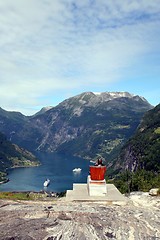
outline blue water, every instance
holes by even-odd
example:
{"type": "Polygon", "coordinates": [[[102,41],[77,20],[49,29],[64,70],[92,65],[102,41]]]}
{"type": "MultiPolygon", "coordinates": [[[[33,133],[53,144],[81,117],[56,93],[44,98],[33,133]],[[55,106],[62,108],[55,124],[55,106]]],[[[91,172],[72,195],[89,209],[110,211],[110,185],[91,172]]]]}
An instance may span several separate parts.
{"type": "Polygon", "coordinates": [[[37,156],[41,163],[41,165],[37,167],[21,168],[10,169],[8,172],[8,177],[10,181],[4,184],[0,184],[0,191],[39,191],[44,190],[43,184],[47,177],[50,179],[50,184],[47,188],[48,191],[57,192],[62,192],[73,188],[73,183],[86,183],[88,174],[89,172],[89,168],[90,162],[84,159],[71,156],[66,156],[57,154],[49,153],[38,153],[37,156]],[[79,173],[74,173],[72,170],[75,168],[80,168],[83,170],[79,173]]]}

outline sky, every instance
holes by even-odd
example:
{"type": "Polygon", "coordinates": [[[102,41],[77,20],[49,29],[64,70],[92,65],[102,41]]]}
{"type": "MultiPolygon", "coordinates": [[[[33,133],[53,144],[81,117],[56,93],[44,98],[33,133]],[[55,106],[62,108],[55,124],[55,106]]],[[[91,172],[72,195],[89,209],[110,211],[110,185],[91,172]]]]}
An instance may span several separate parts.
{"type": "Polygon", "coordinates": [[[160,0],[13,0],[0,0],[0,107],[8,111],[18,111],[25,115],[32,115],[37,112],[43,107],[50,106],[54,106],[66,99],[84,92],[109,92],[124,91],[144,97],[148,102],[154,106],[160,103],[160,0]]]}

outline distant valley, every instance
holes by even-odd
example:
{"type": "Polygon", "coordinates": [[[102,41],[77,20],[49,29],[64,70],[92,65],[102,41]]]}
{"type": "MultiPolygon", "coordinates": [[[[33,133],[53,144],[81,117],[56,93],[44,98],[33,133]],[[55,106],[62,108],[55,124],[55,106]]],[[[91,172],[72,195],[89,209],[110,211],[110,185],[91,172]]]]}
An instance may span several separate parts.
{"type": "Polygon", "coordinates": [[[116,158],[121,148],[124,144],[135,132],[144,114],[153,107],[142,97],[125,92],[105,92],[101,93],[85,92],[65,100],[55,107],[45,108],[33,116],[25,116],[18,112],[10,112],[0,109],[0,132],[6,135],[9,140],[23,148],[33,151],[37,151],[56,152],[78,156],[89,159],[93,159],[100,155],[110,163],[116,158]]]}

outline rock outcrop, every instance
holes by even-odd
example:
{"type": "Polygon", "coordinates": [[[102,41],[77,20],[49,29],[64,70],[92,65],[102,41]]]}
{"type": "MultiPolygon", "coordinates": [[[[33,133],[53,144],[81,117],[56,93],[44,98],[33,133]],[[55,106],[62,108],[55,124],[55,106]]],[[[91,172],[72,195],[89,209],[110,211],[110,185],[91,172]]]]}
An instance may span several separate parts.
{"type": "Polygon", "coordinates": [[[107,239],[130,240],[160,239],[160,210],[159,212],[160,204],[160,198],[151,196],[147,193],[136,193],[129,196],[129,202],[125,205],[109,205],[105,203],[77,202],[66,202],[64,197],[60,200],[31,202],[27,201],[18,201],[0,200],[0,239],[7,240],[61,240],[103,240],[107,239]]]}
{"type": "Polygon", "coordinates": [[[152,188],[151,190],[150,188],[149,194],[152,196],[158,196],[160,190],[158,189],[160,188],[152,188]]]}

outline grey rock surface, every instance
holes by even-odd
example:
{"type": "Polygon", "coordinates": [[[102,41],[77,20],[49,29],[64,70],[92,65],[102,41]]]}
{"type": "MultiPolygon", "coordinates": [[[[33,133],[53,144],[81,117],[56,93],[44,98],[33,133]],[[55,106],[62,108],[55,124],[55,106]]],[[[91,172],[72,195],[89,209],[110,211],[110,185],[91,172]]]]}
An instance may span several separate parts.
{"type": "Polygon", "coordinates": [[[0,239],[7,240],[85,240],[103,240],[107,239],[130,240],[137,240],[141,239],[148,240],[156,240],[160,239],[160,197],[153,197],[146,193],[135,193],[128,196],[129,200],[126,205],[110,205],[105,202],[97,203],[99,202],[68,202],[63,198],[52,201],[18,201],[0,200],[0,239]]]}

